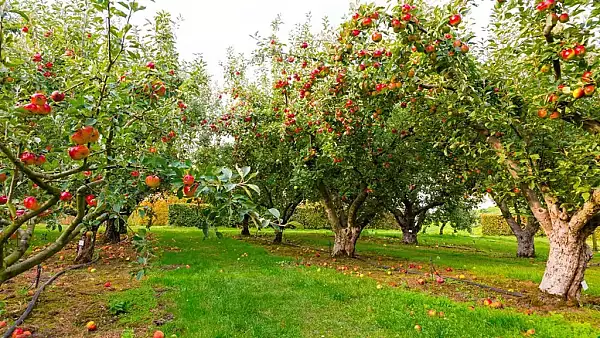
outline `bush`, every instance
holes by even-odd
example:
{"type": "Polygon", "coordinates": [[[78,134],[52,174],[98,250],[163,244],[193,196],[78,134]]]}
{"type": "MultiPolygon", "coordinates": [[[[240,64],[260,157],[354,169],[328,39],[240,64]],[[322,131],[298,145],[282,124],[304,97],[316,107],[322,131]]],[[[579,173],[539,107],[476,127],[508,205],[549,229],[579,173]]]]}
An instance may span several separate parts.
{"type": "MultiPolygon", "coordinates": [[[[303,225],[300,229],[331,229],[325,210],[321,203],[317,202],[307,202],[298,206],[291,220],[299,223],[303,225]]],[[[376,216],[367,227],[371,229],[398,229],[394,218],[391,213],[386,212],[384,214],[376,216]]]]}
{"type": "Polygon", "coordinates": [[[169,225],[175,227],[201,227],[205,223],[203,215],[203,211],[206,207],[206,205],[183,204],[173,204],[169,205],[168,210],[168,215],[169,225]]]}
{"type": "Polygon", "coordinates": [[[139,204],[138,209],[129,216],[128,224],[132,226],[147,226],[150,213],[154,213],[152,226],[165,226],[169,225],[169,205],[177,203],[182,203],[183,201],[174,196],[170,196],[165,199],[161,198],[154,200],[148,199],[139,204]]]}
{"type": "MultiPolygon", "coordinates": [[[[514,235],[510,227],[502,215],[494,214],[489,214],[481,213],[481,220],[482,234],[485,236],[514,236],[514,235]]],[[[539,230],[537,236],[543,235],[543,231],[539,230]]],[[[528,221],[523,217],[522,222],[526,223],[528,221]]]]}

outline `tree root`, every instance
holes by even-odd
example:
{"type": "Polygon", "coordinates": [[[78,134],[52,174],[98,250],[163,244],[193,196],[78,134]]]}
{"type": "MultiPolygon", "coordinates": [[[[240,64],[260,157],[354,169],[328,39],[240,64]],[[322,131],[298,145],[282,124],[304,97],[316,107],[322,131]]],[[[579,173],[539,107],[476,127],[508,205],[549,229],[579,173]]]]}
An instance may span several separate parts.
{"type": "Polygon", "coordinates": [[[30,314],[35,306],[39,297],[46,287],[52,283],[58,278],[65,273],[70,271],[79,269],[93,264],[98,261],[99,258],[97,258],[91,262],[86,263],[72,266],[61,271],[54,275],[50,279],[40,286],[29,303],[25,311],[15,322],[4,334],[1,338],[10,338],[15,329],[22,324],[25,320],[30,314]]]}

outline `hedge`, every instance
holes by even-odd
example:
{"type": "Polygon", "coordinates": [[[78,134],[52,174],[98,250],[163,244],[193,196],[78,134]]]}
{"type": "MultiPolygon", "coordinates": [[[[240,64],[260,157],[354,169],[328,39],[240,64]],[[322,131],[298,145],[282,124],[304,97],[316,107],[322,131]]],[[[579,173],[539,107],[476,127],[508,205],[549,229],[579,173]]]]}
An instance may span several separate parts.
{"type": "Polygon", "coordinates": [[[204,221],[202,213],[202,210],[206,208],[206,205],[182,204],[171,204],[168,208],[169,225],[175,227],[200,227],[203,225],[204,221]]]}
{"type": "MultiPolygon", "coordinates": [[[[481,214],[481,220],[482,234],[485,236],[514,236],[514,234],[506,221],[502,215],[496,214],[481,214]]],[[[544,232],[538,230],[537,236],[542,236],[544,232]]],[[[526,219],[522,219],[523,223],[527,221],[526,219]]]]}
{"type": "MultiPolygon", "coordinates": [[[[321,203],[314,203],[308,202],[299,205],[291,219],[291,220],[302,224],[301,229],[330,229],[331,227],[328,221],[325,210],[321,203]]],[[[368,226],[369,229],[398,229],[393,216],[389,212],[375,218],[368,226]]]]}
{"type": "Polygon", "coordinates": [[[150,200],[146,200],[139,204],[138,209],[128,218],[128,224],[132,226],[148,226],[148,214],[150,207],[154,215],[152,226],[166,226],[170,225],[170,206],[175,205],[186,205],[187,199],[180,199],[175,196],[170,196],[167,198],[161,198],[154,201],[150,200]]]}

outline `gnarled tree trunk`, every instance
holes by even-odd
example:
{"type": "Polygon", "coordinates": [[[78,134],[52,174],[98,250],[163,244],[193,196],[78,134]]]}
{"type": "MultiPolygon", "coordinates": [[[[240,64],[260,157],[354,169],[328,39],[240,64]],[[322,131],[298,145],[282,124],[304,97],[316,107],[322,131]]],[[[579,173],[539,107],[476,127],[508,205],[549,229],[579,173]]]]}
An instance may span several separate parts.
{"type": "Polygon", "coordinates": [[[95,248],[96,237],[97,231],[95,230],[93,231],[89,231],[83,234],[79,243],[78,248],[77,255],[75,259],[75,263],[81,264],[82,263],[88,263],[92,261],[95,248]]]}
{"type": "Polygon", "coordinates": [[[517,257],[526,258],[531,258],[535,257],[535,245],[534,238],[540,226],[538,221],[533,217],[529,217],[525,223],[522,222],[522,218],[519,214],[515,203],[515,211],[516,215],[514,217],[505,200],[494,199],[501,212],[503,217],[508,224],[516,238],[518,246],[517,251],[517,257]]]}
{"type": "Polygon", "coordinates": [[[444,203],[439,202],[435,202],[421,208],[415,207],[415,203],[407,199],[403,201],[402,200],[403,210],[396,208],[387,208],[392,213],[397,224],[401,229],[403,233],[403,243],[409,245],[418,245],[418,240],[417,236],[425,220],[428,210],[429,210],[444,203]]]}
{"type": "Polygon", "coordinates": [[[113,218],[112,218],[106,221],[106,230],[104,236],[104,240],[106,243],[115,244],[119,243],[121,240],[121,236],[119,227],[117,223],[116,224],[117,219],[113,218]]]}
{"type": "Polygon", "coordinates": [[[418,241],[417,237],[418,231],[408,228],[402,228],[403,235],[403,239],[402,240],[403,244],[412,245],[418,245],[418,241]]]}
{"type": "Polygon", "coordinates": [[[347,208],[344,208],[342,201],[336,194],[332,193],[328,187],[321,181],[319,185],[319,190],[323,198],[323,204],[330,224],[334,233],[334,245],[331,253],[332,257],[345,256],[354,258],[356,243],[364,227],[366,227],[374,215],[370,213],[364,214],[359,217],[359,212],[368,197],[368,193],[365,184],[361,184],[360,191],[347,208]]]}
{"type": "Polygon", "coordinates": [[[543,291],[552,295],[556,295],[572,301],[579,301],[585,271],[588,263],[592,257],[592,252],[589,247],[585,242],[587,236],[584,234],[570,232],[567,227],[561,227],[559,231],[555,231],[549,235],[550,247],[549,257],[546,265],[546,269],[541,283],[539,287],[543,291]]]}

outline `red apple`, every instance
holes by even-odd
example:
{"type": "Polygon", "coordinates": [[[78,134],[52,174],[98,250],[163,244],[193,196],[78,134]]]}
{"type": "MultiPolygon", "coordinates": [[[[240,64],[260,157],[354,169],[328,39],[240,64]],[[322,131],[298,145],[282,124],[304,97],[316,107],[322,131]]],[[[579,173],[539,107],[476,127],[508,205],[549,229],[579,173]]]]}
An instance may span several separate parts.
{"type": "Polygon", "coordinates": [[[95,196],[91,194],[87,196],[86,197],[85,199],[87,204],[91,207],[96,207],[97,205],[97,201],[95,196]]]}
{"type": "Polygon", "coordinates": [[[488,299],[484,299],[483,304],[483,305],[488,306],[489,306],[493,303],[491,299],[487,298],[488,299]]]}
{"type": "Polygon", "coordinates": [[[165,336],[163,332],[161,331],[155,331],[153,335],[153,338],[165,338],[165,336]]]}
{"type": "Polygon", "coordinates": [[[436,282],[439,284],[443,284],[445,282],[444,278],[443,278],[439,276],[436,278],[436,282]]]}
{"type": "Polygon", "coordinates": [[[595,91],[596,88],[595,85],[591,84],[587,84],[589,85],[585,85],[583,90],[586,96],[592,96],[595,91]]]}
{"type": "Polygon", "coordinates": [[[549,117],[551,119],[556,119],[560,118],[560,113],[558,111],[554,111],[549,117]]]}
{"type": "Polygon", "coordinates": [[[462,20],[462,18],[460,14],[453,14],[449,19],[449,24],[452,26],[456,26],[460,24],[462,20]]]}
{"type": "Polygon", "coordinates": [[[586,49],[585,46],[581,45],[576,45],[574,48],[574,54],[577,56],[582,56],[586,53],[586,49]]]}
{"type": "Polygon", "coordinates": [[[110,281],[109,281],[105,283],[104,286],[106,288],[110,288],[112,285],[110,281]]]}
{"type": "Polygon", "coordinates": [[[8,203],[8,197],[6,195],[2,195],[1,197],[0,195],[0,205],[4,205],[8,203]]]}
{"type": "Polygon", "coordinates": [[[140,176],[140,172],[136,170],[134,171],[132,171],[131,174],[132,177],[136,177],[136,178],[140,176]]]}
{"type": "Polygon", "coordinates": [[[36,93],[31,96],[31,103],[32,103],[39,106],[44,105],[46,102],[47,104],[47,99],[45,95],[41,93],[36,93]]]}
{"type": "Polygon", "coordinates": [[[562,13],[558,18],[558,19],[561,23],[565,23],[569,21],[569,14],[565,13],[562,13]]]}
{"type": "Polygon", "coordinates": [[[191,186],[194,182],[195,180],[193,176],[188,174],[183,177],[183,181],[184,185],[189,186],[191,186]]]}
{"type": "Polygon", "coordinates": [[[468,45],[464,44],[463,45],[462,43],[461,50],[463,53],[467,53],[469,50],[470,49],[468,45]]]}
{"type": "Polygon", "coordinates": [[[29,31],[29,30],[28,26],[23,26],[21,30],[23,33],[28,33],[29,31]]]}
{"type": "Polygon", "coordinates": [[[417,332],[421,332],[422,331],[422,327],[421,326],[417,324],[417,325],[414,326],[414,328],[417,332]]]}
{"type": "Polygon", "coordinates": [[[0,172],[0,183],[2,183],[6,181],[7,179],[7,174],[5,173],[0,172]]]}
{"type": "Polygon", "coordinates": [[[150,175],[146,177],[145,182],[147,186],[154,189],[160,186],[161,181],[159,177],[155,175],[150,175]]]}
{"type": "Polygon", "coordinates": [[[31,196],[25,198],[23,203],[25,208],[29,210],[35,210],[39,209],[39,204],[36,198],[31,196]]]}
{"type": "Polygon", "coordinates": [[[94,143],[98,141],[99,139],[100,134],[99,134],[98,130],[91,126],[86,126],[81,129],[82,137],[87,141],[84,143],[94,143]]]}
{"type": "Polygon", "coordinates": [[[20,156],[20,160],[26,165],[34,165],[36,161],[36,155],[30,152],[23,152],[20,156]]]}
{"type": "Polygon", "coordinates": [[[60,193],[60,200],[64,202],[72,200],[73,197],[71,193],[67,191],[60,193]]]}
{"type": "Polygon", "coordinates": [[[184,186],[183,191],[184,195],[187,197],[194,197],[197,189],[198,187],[197,183],[196,185],[192,186],[184,186]]]}
{"type": "Polygon", "coordinates": [[[592,82],[593,80],[593,76],[591,71],[585,71],[582,76],[582,80],[587,83],[592,82]]]}
{"type": "Polygon", "coordinates": [[[537,113],[538,117],[543,118],[545,118],[547,115],[547,110],[545,109],[539,109],[537,113]]]}
{"type": "Polygon", "coordinates": [[[357,36],[360,35],[361,31],[357,29],[352,30],[351,32],[353,36],[357,36]]]}
{"type": "Polygon", "coordinates": [[[565,60],[569,60],[573,59],[576,55],[574,50],[571,48],[567,48],[569,49],[563,49],[560,53],[561,57],[565,60]]]}
{"type": "Polygon", "coordinates": [[[155,64],[152,62],[148,62],[146,65],[147,68],[151,69],[155,69],[155,64]]]}
{"type": "Polygon", "coordinates": [[[46,159],[45,155],[40,155],[36,157],[35,165],[40,166],[44,164],[45,162],[46,164],[46,159]]]}
{"type": "Polygon", "coordinates": [[[301,45],[301,48],[305,49],[308,48],[308,43],[307,42],[303,42],[301,45]]]}
{"type": "Polygon", "coordinates": [[[71,147],[68,152],[70,157],[74,160],[82,160],[86,158],[90,155],[90,152],[88,147],[84,145],[76,145],[78,146],[71,147]]]}
{"type": "Polygon", "coordinates": [[[51,113],[52,109],[50,105],[46,103],[44,105],[40,106],[38,106],[38,110],[37,113],[43,115],[47,115],[51,113]]]}
{"type": "Polygon", "coordinates": [[[366,27],[370,26],[372,23],[372,19],[368,17],[365,17],[362,22],[361,24],[366,27]]]}
{"type": "Polygon", "coordinates": [[[35,53],[32,58],[32,61],[37,62],[41,62],[42,60],[42,55],[38,52],[39,53],[35,53]]]}
{"type": "Polygon", "coordinates": [[[379,32],[374,32],[372,36],[372,40],[375,42],[380,42],[382,39],[382,34],[379,32]]]}
{"type": "Polygon", "coordinates": [[[60,102],[64,100],[65,98],[65,94],[61,92],[58,91],[54,91],[51,95],[51,99],[55,102],[60,102]]]}
{"type": "Polygon", "coordinates": [[[409,13],[404,14],[401,18],[404,21],[410,21],[412,17],[413,16],[409,13]]]}

